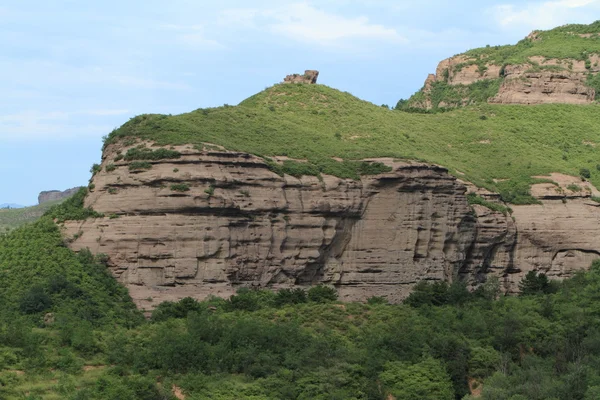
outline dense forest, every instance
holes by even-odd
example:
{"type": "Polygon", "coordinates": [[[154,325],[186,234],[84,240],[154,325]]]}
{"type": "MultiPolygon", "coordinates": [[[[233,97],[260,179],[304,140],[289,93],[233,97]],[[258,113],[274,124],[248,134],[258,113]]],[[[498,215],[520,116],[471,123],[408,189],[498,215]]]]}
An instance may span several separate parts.
{"type": "Polygon", "coordinates": [[[531,273],[521,282],[522,295],[511,297],[501,295],[499,282],[492,279],[472,293],[461,283],[420,283],[404,304],[389,305],[384,298],[371,297],[367,304],[338,302],[335,288],[317,286],[303,290],[270,291],[241,289],[229,299],[210,298],[202,302],[189,299],[159,305],[148,320],[142,317],[123,288],[107,273],[104,257],[84,251],[76,254],[67,248],[56,224],[48,217],[0,236],[0,399],[122,399],[414,399],[546,399],[600,399],[600,262],[562,283],[548,281],[544,275],[531,273]]]}

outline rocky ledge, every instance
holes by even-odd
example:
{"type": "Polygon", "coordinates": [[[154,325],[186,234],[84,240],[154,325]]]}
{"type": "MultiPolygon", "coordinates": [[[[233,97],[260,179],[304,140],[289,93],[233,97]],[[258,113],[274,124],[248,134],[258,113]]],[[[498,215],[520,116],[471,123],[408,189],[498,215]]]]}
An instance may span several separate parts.
{"type": "Polygon", "coordinates": [[[85,204],[104,214],[103,218],[65,222],[65,234],[72,249],[90,248],[93,252],[107,254],[112,273],[130,289],[131,295],[140,307],[148,309],[165,300],[175,300],[189,296],[200,299],[209,295],[228,296],[241,286],[276,288],[306,286],[322,283],[336,286],[343,300],[364,300],[372,296],[384,296],[394,303],[405,298],[414,284],[422,280],[445,280],[464,279],[474,286],[494,275],[499,277],[506,291],[516,291],[521,277],[530,270],[541,270],[557,278],[569,276],[600,255],[600,205],[588,199],[596,191],[591,186],[579,193],[565,192],[568,179],[561,181],[558,188],[536,188],[543,204],[513,207],[513,217],[479,206],[469,206],[466,194],[470,189],[440,166],[386,159],[376,160],[392,167],[392,172],[350,180],[325,175],[321,177],[277,175],[262,158],[209,145],[201,149],[191,146],[178,146],[169,148],[182,154],[179,158],[150,161],[141,169],[122,159],[130,147],[117,143],[108,146],[103,153],[102,171],[95,175],[85,204]]]}

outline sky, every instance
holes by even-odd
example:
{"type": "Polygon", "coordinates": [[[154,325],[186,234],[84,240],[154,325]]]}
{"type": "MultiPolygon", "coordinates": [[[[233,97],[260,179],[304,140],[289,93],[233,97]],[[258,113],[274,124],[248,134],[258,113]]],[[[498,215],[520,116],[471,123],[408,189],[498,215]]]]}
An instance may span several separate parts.
{"type": "Polygon", "coordinates": [[[377,104],[393,105],[421,88],[428,73],[434,72],[439,61],[471,48],[515,43],[534,29],[547,29],[567,23],[590,23],[600,17],[600,0],[497,1],[389,0],[250,1],[138,0],[0,0],[0,203],[37,204],[37,194],[43,190],[63,189],[88,184],[90,165],[100,161],[102,137],[134,116],[143,113],[178,114],[200,108],[234,104],[282,80],[285,75],[311,69],[320,70],[319,82],[377,104]]]}

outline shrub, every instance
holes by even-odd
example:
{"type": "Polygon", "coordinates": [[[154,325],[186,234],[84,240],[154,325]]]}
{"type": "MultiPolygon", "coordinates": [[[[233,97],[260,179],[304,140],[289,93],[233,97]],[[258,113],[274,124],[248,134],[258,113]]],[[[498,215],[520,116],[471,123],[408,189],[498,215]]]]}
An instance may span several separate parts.
{"type": "Polygon", "coordinates": [[[321,285],[317,285],[319,286],[314,286],[309,289],[307,293],[308,300],[312,302],[322,303],[326,303],[330,302],[337,301],[338,297],[337,291],[332,287],[321,285]]]}
{"type": "Polygon", "coordinates": [[[228,310],[232,310],[255,311],[265,307],[273,306],[276,295],[271,290],[261,290],[245,288],[241,288],[237,290],[236,295],[231,296],[227,305],[228,310]]]}
{"type": "Polygon", "coordinates": [[[148,170],[152,168],[152,164],[146,161],[133,161],[128,165],[128,169],[131,171],[136,170],[148,170]]]}
{"type": "Polygon", "coordinates": [[[380,296],[373,296],[367,299],[367,304],[372,305],[389,304],[388,300],[384,297],[380,296]]]}
{"type": "Polygon", "coordinates": [[[81,188],[77,193],[62,203],[51,207],[44,215],[57,220],[60,224],[66,220],[84,220],[88,218],[98,218],[103,216],[103,214],[95,212],[91,207],[85,208],[84,205],[84,200],[88,190],[87,188],[81,188]]]}
{"type": "Polygon", "coordinates": [[[42,286],[37,285],[31,287],[28,291],[23,294],[19,301],[19,308],[22,313],[27,314],[32,314],[44,311],[50,309],[52,305],[52,301],[49,295],[47,294],[42,286]]]}
{"type": "Polygon", "coordinates": [[[580,186],[575,184],[569,184],[566,188],[571,191],[574,192],[580,192],[582,190],[580,186]]]}
{"type": "Polygon", "coordinates": [[[209,198],[213,196],[214,195],[215,187],[212,185],[207,189],[203,191],[208,195],[209,198]]]}
{"type": "Polygon", "coordinates": [[[167,301],[160,303],[152,313],[151,319],[156,322],[160,321],[164,321],[171,318],[185,318],[191,312],[201,312],[206,310],[206,306],[194,299],[189,297],[186,297],[177,302],[173,302],[167,301]]]}
{"type": "Polygon", "coordinates": [[[172,159],[181,158],[181,153],[177,151],[161,148],[154,150],[144,147],[137,147],[129,149],[125,155],[124,159],[127,161],[138,160],[153,160],[172,159]]]}
{"type": "Polygon", "coordinates": [[[490,202],[479,196],[475,193],[472,192],[467,194],[467,199],[469,204],[471,205],[475,204],[483,206],[493,211],[500,212],[505,215],[512,213],[512,209],[503,205],[495,203],[490,202]]]}
{"type": "Polygon", "coordinates": [[[302,288],[290,289],[285,288],[278,291],[275,296],[274,304],[279,307],[289,304],[299,304],[307,302],[307,294],[302,288]]]}
{"type": "Polygon", "coordinates": [[[93,176],[99,172],[101,171],[101,166],[99,164],[95,163],[94,163],[90,169],[90,172],[92,175],[93,176]]]}
{"type": "Polygon", "coordinates": [[[185,192],[190,190],[190,186],[188,184],[182,183],[180,184],[173,184],[169,187],[173,191],[181,192],[185,192]]]}
{"type": "Polygon", "coordinates": [[[554,292],[556,290],[556,286],[552,285],[552,284],[544,273],[539,273],[539,274],[535,271],[529,271],[525,277],[519,283],[520,295],[524,296],[528,295],[545,294],[554,292]]]}
{"type": "Polygon", "coordinates": [[[591,177],[591,173],[589,169],[585,168],[581,168],[580,171],[580,176],[585,179],[590,179],[591,177]]]}
{"type": "Polygon", "coordinates": [[[106,172],[111,172],[115,170],[116,168],[115,164],[114,164],[110,163],[112,164],[107,164],[107,166],[105,168],[106,172]]]}

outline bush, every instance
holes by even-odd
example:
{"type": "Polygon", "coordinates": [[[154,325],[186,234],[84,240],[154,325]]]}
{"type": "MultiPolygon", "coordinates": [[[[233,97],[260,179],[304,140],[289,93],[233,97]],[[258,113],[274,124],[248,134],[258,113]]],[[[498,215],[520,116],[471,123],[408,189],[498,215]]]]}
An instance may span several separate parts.
{"type": "Polygon", "coordinates": [[[151,319],[156,322],[160,321],[164,321],[171,318],[185,318],[191,312],[201,312],[207,309],[206,307],[196,300],[187,296],[178,302],[173,302],[167,301],[160,303],[152,313],[151,319]]]}
{"type": "Polygon", "coordinates": [[[84,199],[88,192],[88,188],[81,188],[77,193],[62,203],[51,207],[44,215],[57,220],[57,222],[61,223],[67,220],[84,220],[88,218],[98,218],[103,216],[103,214],[95,212],[91,207],[84,208],[84,199]]]}
{"type": "Polygon", "coordinates": [[[32,314],[41,312],[49,310],[52,306],[52,300],[48,294],[47,294],[42,286],[37,285],[32,287],[23,295],[19,301],[19,308],[22,313],[27,314],[32,314]]]}
{"type": "Polygon", "coordinates": [[[278,291],[275,296],[274,304],[279,307],[290,304],[299,304],[308,302],[307,295],[305,291],[301,288],[289,289],[285,288],[278,291]]]}
{"type": "Polygon", "coordinates": [[[580,176],[585,179],[590,179],[591,177],[591,173],[589,169],[585,168],[581,168],[580,171],[580,176]]]}
{"type": "Polygon", "coordinates": [[[131,171],[136,170],[147,170],[152,168],[152,164],[146,161],[133,161],[128,165],[128,169],[131,171]]]}
{"type": "Polygon", "coordinates": [[[124,159],[127,161],[138,160],[153,160],[172,159],[176,159],[181,157],[181,153],[177,151],[161,148],[154,150],[144,147],[138,147],[129,149],[125,155],[124,159]]]}
{"type": "Polygon", "coordinates": [[[172,191],[185,192],[190,190],[190,186],[188,184],[182,183],[184,184],[173,184],[169,187],[172,191]]]}
{"type": "Polygon", "coordinates": [[[378,296],[373,296],[367,299],[367,304],[372,305],[378,305],[385,304],[389,304],[388,300],[384,297],[378,296]]]}
{"type": "Polygon", "coordinates": [[[105,168],[106,172],[111,172],[115,170],[116,169],[116,165],[111,163],[112,164],[107,164],[107,166],[105,168]]]}
{"type": "Polygon", "coordinates": [[[236,295],[231,296],[228,303],[227,308],[231,310],[256,311],[262,308],[273,306],[276,295],[271,290],[261,290],[245,288],[241,288],[237,290],[236,295]]]}
{"type": "Polygon", "coordinates": [[[319,286],[314,286],[309,289],[307,293],[308,301],[320,303],[325,303],[337,301],[338,297],[337,291],[332,287],[321,285],[317,285],[319,286]]]}
{"type": "Polygon", "coordinates": [[[529,271],[519,284],[520,295],[525,296],[529,295],[546,294],[556,291],[556,286],[552,284],[544,273],[539,273],[539,274],[535,271],[529,271]]]}
{"type": "Polygon", "coordinates": [[[99,172],[101,171],[101,166],[99,164],[95,163],[94,163],[90,169],[90,172],[92,175],[93,176],[99,172]]]}

